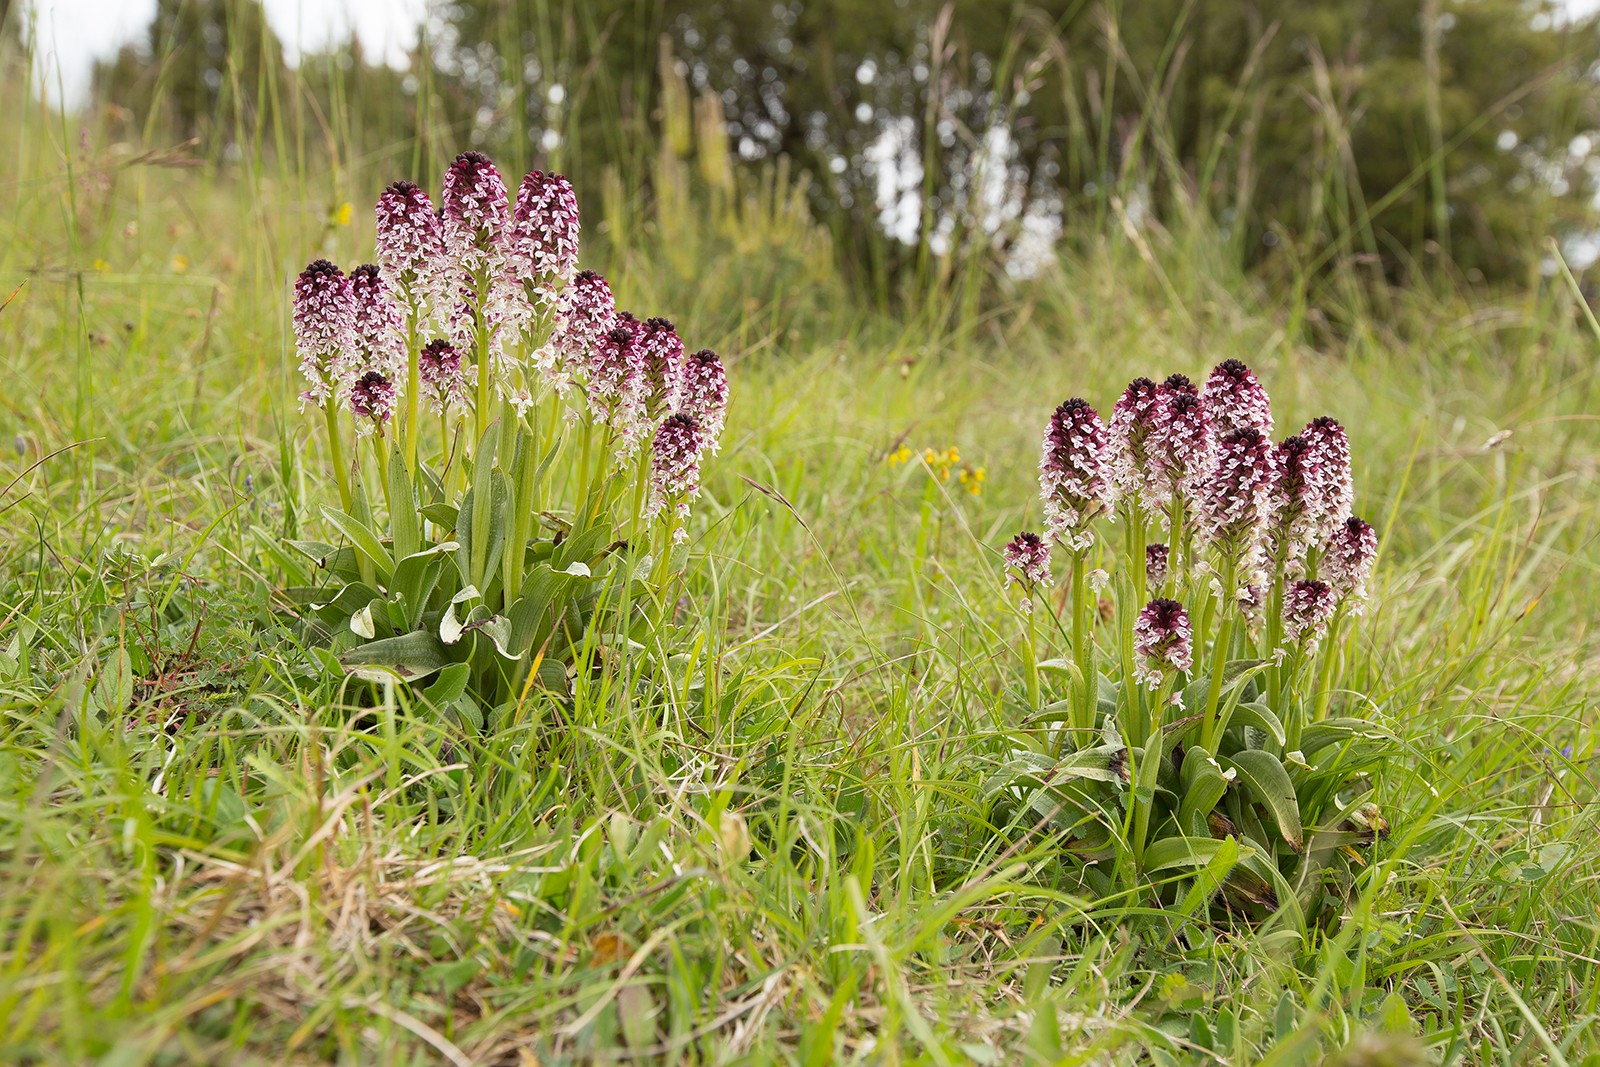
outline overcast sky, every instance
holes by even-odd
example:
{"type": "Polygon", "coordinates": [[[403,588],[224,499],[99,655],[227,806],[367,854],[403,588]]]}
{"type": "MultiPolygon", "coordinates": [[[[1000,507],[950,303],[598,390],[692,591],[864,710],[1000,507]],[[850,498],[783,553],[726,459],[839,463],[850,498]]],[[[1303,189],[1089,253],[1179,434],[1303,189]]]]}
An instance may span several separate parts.
{"type": "MultiPolygon", "coordinates": [[[[81,103],[86,93],[93,59],[112,55],[120,45],[139,36],[151,19],[157,0],[30,0],[38,16],[39,47],[36,51],[36,77],[53,98],[59,83],[69,104],[81,103]]],[[[320,51],[333,42],[347,40],[352,32],[359,36],[369,56],[382,56],[397,67],[404,64],[406,52],[416,43],[416,29],[427,0],[263,0],[268,19],[286,46],[291,63],[304,51],[320,51]]],[[[1564,0],[1573,12],[1588,12],[1600,8],[1600,0],[1564,0]]]]}
{"type": "MultiPolygon", "coordinates": [[[[80,103],[86,94],[93,59],[112,55],[124,43],[142,36],[156,9],[156,0],[30,0],[39,27],[34,73],[53,99],[59,83],[69,104],[80,103]]],[[[346,40],[355,32],[371,57],[381,56],[396,65],[404,65],[407,50],[416,44],[416,31],[426,0],[263,0],[269,22],[284,43],[291,63],[304,51],[319,51],[332,43],[346,40]]]]}

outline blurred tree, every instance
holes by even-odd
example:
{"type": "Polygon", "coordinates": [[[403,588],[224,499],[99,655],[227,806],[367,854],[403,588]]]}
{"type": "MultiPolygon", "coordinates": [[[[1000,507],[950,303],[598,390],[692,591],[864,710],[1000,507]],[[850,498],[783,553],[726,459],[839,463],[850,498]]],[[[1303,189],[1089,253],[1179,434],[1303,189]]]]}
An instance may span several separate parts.
{"type": "Polygon", "coordinates": [[[92,82],[94,98],[124,110],[140,128],[183,140],[198,139],[204,150],[218,152],[240,140],[250,140],[269,124],[273,85],[282,83],[286,69],[282,46],[267,22],[259,0],[159,0],[144,41],[124,46],[111,61],[95,66],[92,82]]]}
{"type": "Polygon", "coordinates": [[[745,159],[785,153],[814,173],[816,205],[860,261],[866,252],[895,266],[976,237],[1004,248],[1051,215],[1104,209],[1112,192],[1158,214],[1202,210],[1226,226],[1246,264],[1291,249],[1300,265],[1356,254],[1378,260],[1396,278],[1440,248],[1467,270],[1500,277],[1526,266],[1544,229],[1588,217],[1596,163],[1569,153],[1574,136],[1595,126],[1596,29],[1593,20],[1570,21],[1555,0],[1318,0],[1156,0],[1110,5],[1078,0],[895,0],[588,0],[559,9],[548,0],[451,0],[438,9],[441,75],[455,85],[457,118],[524,155],[557,139],[577,166],[608,138],[622,155],[639,149],[629,124],[661,123],[651,66],[657,34],[669,32],[695,89],[720,95],[735,145],[745,159]],[[574,102],[569,86],[580,75],[610,87],[574,102]],[[548,90],[558,83],[569,89],[553,110],[548,90]]]}
{"type": "Polygon", "coordinates": [[[495,151],[511,173],[536,165],[563,168],[591,192],[608,166],[630,185],[648,181],[656,144],[682,141],[693,94],[715,97],[736,154],[747,161],[786,156],[811,173],[813,210],[831,226],[846,260],[887,281],[947,253],[1038,254],[1059,222],[1121,210],[1174,224],[1199,215],[1225,230],[1241,263],[1296,274],[1351,261],[1379,264],[1393,280],[1409,277],[1419,263],[1451,261],[1474,276],[1507,277],[1535,262],[1544,233],[1589,227],[1600,159],[1595,156],[1597,31],[1594,19],[1571,21],[1557,0],[1140,0],[893,0],[435,0],[417,65],[408,73],[367,64],[354,46],[289,72],[257,0],[161,0],[145,41],[96,69],[96,93],[173,137],[199,136],[215,152],[243,133],[271,130],[271,109],[293,99],[297,130],[372,155],[411,153],[410,166],[388,166],[426,180],[441,159],[468,143],[495,151]]]}

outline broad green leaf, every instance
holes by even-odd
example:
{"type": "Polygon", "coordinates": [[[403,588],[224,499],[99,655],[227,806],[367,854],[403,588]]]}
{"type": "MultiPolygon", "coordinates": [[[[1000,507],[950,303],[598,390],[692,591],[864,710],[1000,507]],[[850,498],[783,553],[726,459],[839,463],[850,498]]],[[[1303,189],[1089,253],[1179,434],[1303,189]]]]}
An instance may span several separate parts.
{"type": "Polygon", "coordinates": [[[447,541],[404,557],[397,562],[391,582],[391,591],[398,597],[402,597],[408,610],[404,629],[414,629],[419,626],[422,614],[440,579],[447,555],[458,548],[457,542],[447,541]]]}
{"type": "Polygon", "coordinates": [[[1263,750],[1244,750],[1229,756],[1221,756],[1221,762],[1238,773],[1238,782],[1250,791],[1256,799],[1268,809],[1285,841],[1298,852],[1303,846],[1303,832],[1297,798],[1288,774],[1278,757],[1263,750]]]}
{"type": "Polygon", "coordinates": [[[408,473],[400,445],[397,439],[389,459],[390,507],[390,526],[395,558],[404,558],[418,551],[421,546],[421,531],[412,482],[408,473]]]}
{"type": "Polygon", "coordinates": [[[339,659],[346,672],[360,678],[371,681],[399,680],[403,682],[412,682],[432,675],[449,664],[447,650],[437,637],[424,631],[413,632],[365,644],[344,653],[339,659]]]}
{"type": "Polygon", "coordinates": [[[1280,750],[1286,742],[1285,729],[1277,716],[1265,703],[1257,701],[1239,703],[1232,712],[1231,724],[1253,727],[1270,736],[1280,750]]]}
{"type": "Polygon", "coordinates": [[[426,520],[434,524],[437,528],[447,530],[454,530],[457,526],[459,515],[459,508],[441,503],[433,503],[425,506],[421,509],[421,516],[426,520]]]}
{"type": "Polygon", "coordinates": [[[1368,720],[1356,718],[1331,718],[1305,725],[1301,738],[1300,751],[1308,759],[1317,752],[1331,745],[1350,740],[1361,740],[1398,743],[1398,738],[1391,732],[1379,724],[1368,720]]]}
{"type": "Polygon", "coordinates": [[[1189,833],[1204,832],[1206,819],[1226,791],[1228,785],[1234,776],[1232,772],[1225,772],[1207,750],[1197,745],[1185,750],[1182,768],[1182,799],[1179,807],[1178,822],[1183,831],[1189,833]]]}
{"type": "Polygon", "coordinates": [[[1231,839],[1220,839],[1205,837],[1180,836],[1161,838],[1151,843],[1145,851],[1143,868],[1148,875],[1167,870],[1206,867],[1226,848],[1236,853],[1240,846],[1231,839]]]}
{"type": "Polygon", "coordinates": [[[442,708],[454,702],[463,695],[470,678],[470,663],[450,663],[440,670],[436,679],[421,694],[423,698],[436,707],[442,708]]]}
{"type": "Polygon", "coordinates": [[[393,560],[378,538],[368,527],[351,516],[332,507],[323,506],[322,511],[325,518],[348,539],[358,552],[372,562],[383,582],[387,583],[392,575],[394,567],[393,560]]]}

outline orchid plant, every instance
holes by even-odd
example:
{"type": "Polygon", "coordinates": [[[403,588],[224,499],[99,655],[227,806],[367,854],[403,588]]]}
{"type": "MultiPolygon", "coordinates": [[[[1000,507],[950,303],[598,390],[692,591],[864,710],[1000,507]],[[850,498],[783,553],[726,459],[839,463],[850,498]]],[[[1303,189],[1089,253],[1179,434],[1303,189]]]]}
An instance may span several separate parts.
{"type": "Polygon", "coordinates": [[[1363,611],[1378,541],[1371,526],[1351,513],[1355,497],[1348,437],[1337,421],[1323,417],[1274,445],[1270,399],[1254,373],[1238,360],[1219,364],[1200,388],[1182,375],[1130,382],[1106,422],[1086,400],[1074,398],[1054,409],[1044,433],[1038,474],[1045,531],[1020,533],[1002,551],[1006,584],[1016,592],[1022,618],[1027,725],[985,790],[1001,824],[1059,831],[1070,869],[1091,892],[1133,886],[1189,913],[1214,904],[1247,914],[1323,915],[1340,900],[1363,845],[1381,828],[1369,778],[1393,737],[1365,718],[1332,716],[1340,629],[1363,611]],[[1053,599],[1052,555],[1065,556],[1067,591],[1053,599]]]}
{"type": "Polygon", "coordinates": [[[605,277],[578,267],[580,215],[573,189],[562,175],[533,171],[512,196],[489,158],[467,151],[448,166],[437,211],[425,190],[405,180],[390,185],[376,202],[376,261],[346,272],[324,259],[309,264],[293,285],[293,331],[305,388],[301,410],[318,412],[341,505],[322,514],[344,543],[290,542],[310,564],[290,568],[302,581],[288,590],[300,621],[339,669],[365,680],[405,683],[472,722],[523,701],[535,685],[565,694],[573,671],[662,632],[666,586],[674,579],[704,459],[719,448],[728,399],[728,376],[712,350],[689,352],[670,320],[619,311],[605,277]]]}

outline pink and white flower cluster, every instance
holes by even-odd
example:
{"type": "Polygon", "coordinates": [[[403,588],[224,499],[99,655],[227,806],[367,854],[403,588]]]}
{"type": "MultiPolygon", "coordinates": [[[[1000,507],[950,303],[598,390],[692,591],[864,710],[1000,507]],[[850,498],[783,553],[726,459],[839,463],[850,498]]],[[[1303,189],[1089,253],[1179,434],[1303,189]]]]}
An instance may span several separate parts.
{"type": "Polygon", "coordinates": [[[617,308],[612,289],[599,273],[578,270],[580,213],[573,187],[561,174],[533,170],[518,185],[514,203],[493,161],[479,152],[465,152],[448,165],[437,212],[427,192],[410,181],[393,182],[375,206],[377,264],[358,267],[347,276],[326,259],[308,265],[294,285],[294,330],[300,366],[308,384],[303,403],[348,409],[362,432],[382,431],[411,389],[445,417],[463,414],[478,387],[523,411],[545,397],[578,398],[567,417],[587,420],[609,438],[621,460],[651,448],[660,503],[683,504],[696,493],[699,458],[719,448],[728,398],[727,372],[715,352],[703,348],[690,355],[672,322],[660,317],[641,319],[617,308]],[[409,381],[409,355],[415,359],[417,381],[409,381]]]}
{"type": "Polygon", "coordinates": [[[1268,394],[1253,371],[1239,360],[1226,360],[1213,369],[1201,389],[1179,373],[1158,384],[1147,378],[1135,378],[1114,405],[1108,427],[1089,403],[1076,397],[1054,409],[1044,433],[1039,471],[1045,538],[1025,559],[1017,541],[1006,547],[1007,581],[1026,582],[1029,573],[1048,573],[1050,547],[1057,546],[1073,554],[1077,567],[1094,544],[1093,521],[1105,515],[1136,525],[1147,586],[1157,595],[1137,623],[1141,682],[1175,669],[1182,656],[1167,651],[1186,647],[1188,625],[1160,595],[1187,577],[1191,588],[1211,588],[1252,624],[1265,615],[1269,590],[1281,590],[1281,622],[1286,640],[1313,649],[1339,608],[1360,612],[1378,545],[1372,527],[1350,514],[1355,500],[1349,441],[1344,428],[1331,417],[1316,418],[1299,433],[1273,444],[1274,419],[1268,394]],[[1142,534],[1163,526],[1168,543],[1145,544],[1142,534]],[[1222,576],[1231,576],[1231,587],[1222,589],[1222,576]]]}

